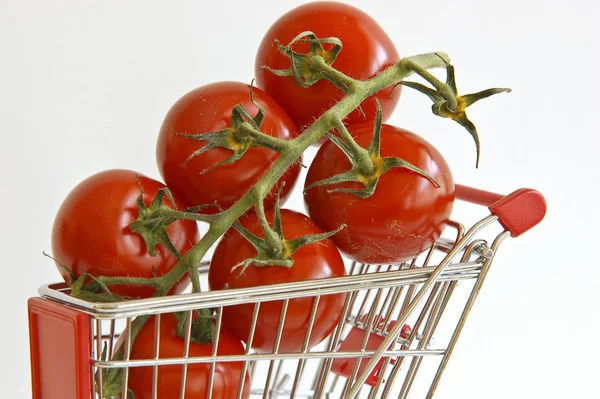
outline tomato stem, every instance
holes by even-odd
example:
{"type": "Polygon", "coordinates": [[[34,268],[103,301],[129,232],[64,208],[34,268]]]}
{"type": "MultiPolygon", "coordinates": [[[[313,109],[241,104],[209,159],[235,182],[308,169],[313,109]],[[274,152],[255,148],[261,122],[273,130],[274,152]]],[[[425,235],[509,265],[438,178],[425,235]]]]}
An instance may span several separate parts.
{"type": "Polygon", "coordinates": [[[94,277],[106,286],[117,285],[125,285],[146,286],[159,287],[160,283],[157,277],[149,278],[127,277],[116,277],[98,276],[94,277]]]}
{"type": "Polygon", "coordinates": [[[370,175],[374,173],[374,165],[368,150],[358,145],[340,118],[335,120],[335,127],[337,132],[339,133],[343,140],[346,150],[352,159],[352,163],[365,175],[370,175]]]}
{"type": "Polygon", "coordinates": [[[328,63],[323,57],[318,55],[311,57],[309,63],[311,68],[323,78],[328,80],[339,88],[343,90],[346,94],[355,92],[362,82],[359,81],[341,72],[328,63]]]}
{"type": "Polygon", "coordinates": [[[244,123],[238,127],[237,132],[240,135],[245,135],[252,138],[253,145],[263,147],[279,152],[284,149],[287,144],[287,141],[263,133],[259,130],[254,128],[248,123],[244,123]]]}
{"type": "Polygon", "coordinates": [[[262,201],[255,204],[255,208],[258,219],[264,234],[264,249],[268,250],[268,255],[273,258],[281,258],[283,251],[282,238],[275,230],[270,227],[266,217],[265,212],[264,205],[262,201]]]}
{"type": "MultiPolygon", "coordinates": [[[[198,210],[196,209],[200,207],[196,207],[180,211],[169,208],[164,208],[160,210],[161,214],[165,217],[172,217],[177,219],[181,219],[198,221],[208,223],[210,224],[215,219],[215,215],[211,215],[199,214],[191,211],[198,210]]],[[[206,207],[213,206],[213,204],[208,204],[201,207],[206,207]]]]}
{"type": "Polygon", "coordinates": [[[449,110],[453,112],[457,112],[458,108],[458,100],[451,86],[441,81],[424,68],[418,64],[411,61],[406,62],[406,66],[424,79],[432,85],[435,89],[438,95],[446,101],[446,105],[449,110]]]}

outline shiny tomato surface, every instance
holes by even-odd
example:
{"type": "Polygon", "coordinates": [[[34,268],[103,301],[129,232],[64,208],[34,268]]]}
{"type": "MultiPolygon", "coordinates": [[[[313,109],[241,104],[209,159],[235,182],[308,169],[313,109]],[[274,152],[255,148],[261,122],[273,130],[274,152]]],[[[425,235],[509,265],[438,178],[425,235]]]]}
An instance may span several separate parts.
{"type": "MultiPolygon", "coordinates": [[[[291,63],[289,58],[281,54],[274,42],[278,39],[282,45],[286,45],[303,31],[311,31],[319,38],[336,37],[342,41],[343,47],[332,66],[350,77],[360,80],[369,79],[398,61],[400,58],[394,44],[381,27],[368,15],[355,7],[341,3],[324,1],[326,2],[312,2],[298,7],[281,16],[269,29],[263,38],[256,55],[255,64],[256,84],[274,98],[288,113],[297,125],[302,127],[310,125],[313,121],[342,97],[343,93],[328,81],[322,80],[308,88],[303,88],[296,83],[293,77],[280,77],[261,67],[266,66],[275,69],[284,70],[290,68],[291,63]]],[[[384,122],[390,116],[397,104],[400,94],[399,86],[391,96],[391,88],[386,88],[363,102],[362,107],[366,115],[367,121],[374,120],[376,112],[374,97],[378,99],[382,106],[384,122]]],[[[356,109],[346,118],[347,123],[365,122],[365,118],[356,109]]],[[[294,51],[305,54],[308,50],[307,43],[297,43],[292,46],[294,51]]]]}
{"type": "MultiPolygon", "coordinates": [[[[249,398],[250,390],[250,378],[247,372],[242,380],[242,362],[215,362],[212,393],[212,399],[236,399],[239,387],[243,380],[242,399],[249,398]]],[[[176,334],[177,320],[173,314],[163,314],[160,319],[159,346],[159,359],[180,358],[185,356],[185,339],[176,334]]],[[[203,399],[208,397],[207,390],[210,380],[211,362],[188,364],[185,389],[185,398],[192,399],[203,399]]],[[[157,399],[174,399],[180,397],[183,365],[166,365],[158,367],[157,399]]],[[[155,335],[155,325],[156,319],[153,315],[142,328],[135,340],[131,351],[130,358],[136,360],[154,360],[155,335]]],[[[134,394],[136,399],[153,399],[152,391],[153,367],[131,367],[129,371],[128,387],[134,394]]],[[[239,355],[245,352],[242,343],[225,329],[221,329],[218,342],[217,355],[239,355]]],[[[189,357],[212,356],[213,344],[204,344],[191,342],[189,348],[189,357]]]]}
{"type": "MultiPolygon", "coordinates": [[[[406,169],[394,168],[383,174],[380,178],[374,194],[365,199],[348,193],[327,191],[336,188],[348,188],[357,189],[363,187],[358,183],[348,182],[335,185],[314,187],[305,191],[304,198],[307,211],[311,218],[324,230],[332,230],[345,223],[347,227],[331,238],[337,246],[347,257],[360,262],[376,264],[400,262],[410,259],[432,246],[443,230],[450,217],[454,200],[454,183],[450,169],[441,154],[429,143],[418,135],[394,126],[383,125],[381,133],[381,157],[395,156],[408,161],[433,177],[440,185],[439,189],[422,176],[406,169]]],[[[319,150],[308,171],[305,187],[350,169],[351,164],[341,150],[331,142],[327,142],[319,150]]],[[[349,128],[359,146],[366,148],[372,139],[373,123],[349,128]]]]}
{"type": "MultiPolygon", "coordinates": [[[[294,263],[290,269],[280,266],[258,266],[250,265],[240,276],[240,269],[232,270],[235,265],[256,255],[256,251],[250,243],[234,230],[230,229],[217,246],[209,268],[209,285],[212,290],[219,290],[225,288],[241,288],[342,276],[345,274],[344,263],[337,249],[329,239],[306,245],[297,250],[292,256],[294,263]]],[[[279,348],[281,352],[295,352],[300,351],[307,331],[307,325],[313,304],[313,297],[306,297],[289,300],[281,342],[279,348]]],[[[272,301],[261,304],[251,348],[263,352],[269,352],[273,350],[279,324],[283,301],[272,301]]],[[[339,321],[346,294],[335,294],[321,296],[309,343],[310,348],[325,339],[333,330],[339,321]]],[[[247,341],[255,304],[243,304],[225,307],[223,311],[223,324],[243,341],[247,341]]],[[[288,241],[303,235],[323,233],[306,215],[282,208],[282,225],[284,236],[288,241]]],[[[242,225],[255,235],[265,237],[255,214],[248,214],[241,218],[242,225]]],[[[267,220],[273,221],[273,211],[267,211],[267,220]]]]}
{"type": "MultiPolygon", "coordinates": [[[[223,148],[214,148],[195,157],[185,164],[188,157],[203,146],[206,142],[178,136],[175,134],[200,134],[220,131],[231,126],[232,108],[241,103],[253,118],[259,110],[250,100],[250,85],[236,82],[218,82],[195,89],[181,97],[169,110],[160,129],[156,152],[158,168],[166,184],[189,206],[218,203],[224,209],[230,207],[259,180],[277,159],[279,155],[276,151],[261,147],[249,148],[242,158],[233,163],[220,165],[202,173],[206,169],[231,155],[233,151],[223,148]]],[[[268,95],[259,89],[253,88],[254,100],[264,108],[265,116],[260,129],[263,133],[285,140],[291,139],[297,136],[297,129],[285,111],[268,95]]],[[[281,183],[286,182],[282,194],[282,200],[288,196],[299,174],[299,164],[294,164],[284,174],[266,198],[265,207],[273,206],[277,189],[281,183]]],[[[219,208],[212,206],[201,211],[205,213],[215,213],[219,208]]]]}
{"type": "MultiPolygon", "coordinates": [[[[161,276],[173,268],[178,260],[160,243],[156,248],[156,256],[149,255],[143,238],[130,230],[129,225],[138,217],[137,199],[140,194],[140,182],[144,191],[143,201],[148,207],[159,190],[165,186],[159,182],[130,170],[108,170],[96,174],[84,180],[71,191],[62,204],[55,218],[52,234],[52,245],[53,257],[59,262],[71,269],[77,277],[86,272],[96,276],[146,277],[161,276]]],[[[198,239],[198,227],[196,222],[179,220],[169,225],[166,230],[175,247],[181,255],[194,246],[198,239]]],[[[108,287],[114,294],[132,297],[149,297],[155,292],[152,287],[118,285],[108,287]]],[[[183,291],[189,283],[187,275],[173,287],[172,292],[177,293],[183,291]]],[[[57,267],[66,282],[70,279],[69,273],[61,267],[57,267]]],[[[165,197],[164,204],[173,207],[165,197]]],[[[183,205],[179,201],[178,208],[183,205]]]]}

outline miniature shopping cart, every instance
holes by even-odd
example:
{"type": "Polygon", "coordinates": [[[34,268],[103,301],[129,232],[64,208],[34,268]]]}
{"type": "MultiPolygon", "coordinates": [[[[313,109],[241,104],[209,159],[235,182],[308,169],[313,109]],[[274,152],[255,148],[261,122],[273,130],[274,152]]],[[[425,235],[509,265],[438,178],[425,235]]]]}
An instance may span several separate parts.
{"type": "MultiPolygon", "coordinates": [[[[156,398],[158,374],[163,365],[178,365],[183,369],[180,398],[185,398],[186,369],[197,363],[242,362],[245,373],[251,374],[250,398],[380,398],[433,397],[500,244],[508,236],[516,237],[542,221],[546,208],[544,198],[536,190],[522,189],[505,196],[457,185],[456,194],[458,199],[488,207],[491,213],[467,230],[458,222],[449,222],[444,234],[431,249],[412,261],[394,265],[350,264],[348,276],[309,281],[109,303],[92,303],[71,297],[65,284],[46,285],[39,289],[40,296],[29,300],[29,312],[33,399],[103,399],[103,370],[123,368],[123,392],[127,392],[128,372],[134,367],[153,367],[153,378],[147,382],[156,398]],[[120,334],[128,329],[135,317],[176,312],[193,312],[202,308],[216,309],[215,318],[218,330],[223,308],[240,304],[254,304],[255,318],[261,303],[277,300],[283,302],[283,318],[288,301],[301,297],[313,297],[314,307],[307,328],[307,342],[320,297],[341,293],[347,294],[340,323],[326,341],[311,349],[287,354],[276,349],[271,353],[256,353],[249,348],[241,355],[185,356],[166,359],[130,360],[126,352],[123,360],[110,360],[105,351],[111,353],[120,334]],[[493,233],[489,242],[482,238],[484,228],[493,233]]],[[[213,374],[205,396],[210,399],[213,374]]],[[[238,397],[242,397],[244,381],[240,381],[238,397]]],[[[205,274],[207,266],[202,264],[201,272],[205,274]]],[[[189,343],[189,330],[184,342],[189,343]]]]}

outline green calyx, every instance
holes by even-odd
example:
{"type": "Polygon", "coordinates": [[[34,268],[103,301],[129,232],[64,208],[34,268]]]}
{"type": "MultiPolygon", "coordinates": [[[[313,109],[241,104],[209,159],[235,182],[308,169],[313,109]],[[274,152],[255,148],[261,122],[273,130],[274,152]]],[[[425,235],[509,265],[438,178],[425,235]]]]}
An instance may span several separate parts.
{"type": "MultiPolygon", "coordinates": [[[[186,209],[182,211],[178,210],[172,194],[168,188],[163,188],[158,191],[156,196],[147,208],[143,200],[143,188],[140,182],[140,189],[141,193],[137,200],[138,210],[138,219],[130,224],[130,230],[135,233],[139,234],[144,240],[146,247],[148,253],[152,256],[156,256],[156,245],[161,244],[180,262],[181,256],[173,244],[167,232],[167,226],[180,219],[208,222],[214,219],[212,215],[203,215],[195,213],[205,207],[213,206],[215,204],[209,204],[201,205],[186,209]],[[165,195],[169,200],[174,208],[171,208],[163,203],[165,195]]],[[[200,292],[200,282],[198,272],[191,266],[188,271],[194,292],[200,292]]],[[[161,279],[148,279],[140,278],[136,284],[141,284],[154,285],[158,288],[162,286],[161,279]]]]}
{"type": "MultiPolygon", "coordinates": [[[[108,398],[121,397],[123,385],[123,368],[110,368],[106,369],[99,369],[96,373],[102,373],[102,378],[103,398],[108,398]]],[[[110,360],[123,360],[130,357],[125,352],[130,352],[136,337],[150,317],[148,314],[134,319],[129,327],[121,334],[130,334],[129,339],[124,342],[120,347],[116,348],[110,360]]],[[[109,361],[107,343],[105,343],[100,358],[104,361],[109,361]]],[[[127,399],[134,399],[134,393],[128,389],[127,399]]]]}
{"type": "MultiPolygon", "coordinates": [[[[301,87],[307,88],[313,85],[323,77],[319,70],[315,69],[312,62],[313,58],[320,57],[326,65],[332,65],[342,48],[342,42],[338,39],[333,37],[327,38],[319,38],[313,33],[308,30],[297,35],[290,43],[285,46],[276,41],[279,51],[291,60],[291,64],[290,68],[283,70],[276,70],[264,65],[263,68],[278,76],[292,76],[301,87]],[[296,52],[291,48],[297,43],[308,43],[309,47],[308,52],[304,54],[296,52]],[[331,49],[325,50],[322,44],[330,45],[331,49]]],[[[335,85],[346,93],[347,89],[341,82],[332,80],[335,85]]]]}
{"type": "Polygon", "coordinates": [[[117,295],[111,292],[107,285],[102,281],[104,277],[97,277],[88,273],[84,273],[78,277],[71,269],[48,254],[43,251],[43,255],[53,260],[57,265],[68,273],[69,277],[67,283],[71,291],[70,296],[90,302],[101,302],[105,303],[122,301],[128,299],[128,298],[117,295]]]}
{"type": "Polygon", "coordinates": [[[220,131],[195,134],[179,133],[174,134],[179,137],[206,142],[202,147],[195,151],[184,161],[183,166],[184,166],[197,156],[218,147],[227,149],[233,152],[228,157],[204,169],[199,173],[203,174],[216,167],[221,165],[234,163],[241,158],[249,148],[258,146],[268,148],[279,152],[284,146],[285,141],[262,133],[260,127],[264,118],[264,109],[254,100],[251,86],[250,91],[250,99],[258,109],[257,113],[253,118],[241,104],[236,105],[232,110],[231,123],[229,127],[220,131]]]}
{"type": "Polygon", "coordinates": [[[252,258],[247,259],[235,265],[231,271],[240,269],[238,275],[240,277],[251,264],[258,267],[271,266],[280,266],[288,268],[292,267],[294,263],[292,256],[298,249],[306,245],[321,241],[335,234],[345,227],[345,224],[330,232],[306,235],[290,240],[285,239],[282,228],[280,205],[280,196],[282,187],[280,187],[276,200],[274,211],[274,215],[271,227],[267,221],[263,205],[256,206],[257,216],[265,237],[261,238],[250,232],[237,221],[233,223],[233,226],[239,234],[243,236],[256,250],[257,254],[252,258]]]}
{"type": "Polygon", "coordinates": [[[341,121],[337,123],[336,128],[340,134],[341,138],[328,132],[327,136],[347,157],[351,164],[351,169],[312,184],[306,187],[305,191],[318,186],[333,185],[348,182],[359,182],[363,187],[358,189],[337,187],[330,188],[327,192],[341,192],[351,194],[363,198],[368,198],[374,193],[380,177],[388,171],[394,168],[403,168],[418,174],[430,181],[435,187],[439,187],[439,183],[431,176],[409,162],[397,157],[382,157],[380,153],[381,129],[382,125],[380,104],[376,100],[376,117],[371,141],[366,150],[357,144],[341,121]]]}
{"type": "MultiPolygon", "coordinates": [[[[96,373],[102,373],[102,389],[103,397],[106,398],[121,397],[123,385],[123,369],[117,368],[101,370],[96,373]]],[[[123,348],[120,348],[119,353],[115,354],[112,359],[108,359],[107,346],[105,343],[100,357],[103,361],[114,360],[123,360],[123,348]]],[[[135,397],[134,393],[128,388],[127,399],[134,399],[135,397]]]]}
{"type": "Polygon", "coordinates": [[[212,344],[215,331],[215,325],[213,321],[213,310],[204,308],[194,311],[194,317],[189,317],[193,314],[190,312],[183,312],[175,313],[178,320],[176,334],[184,340],[189,331],[190,342],[202,344],[212,344]]]}
{"type": "Polygon", "coordinates": [[[446,57],[440,56],[446,64],[446,81],[445,86],[428,72],[417,67],[415,71],[426,80],[433,85],[435,89],[431,88],[419,83],[407,81],[402,81],[397,84],[412,88],[426,95],[433,101],[432,110],[435,115],[442,117],[451,119],[458,123],[466,129],[475,141],[477,155],[476,158],[476,168],[479,164],[480,154],[480,143],[478,133],[476,127],[468,118],[466,112],[466,108],[478,101],[496,94],[510,92],[510,88],[493,88],[465,95],[459,95],[456,84],[454,67],[449,62],[446,57]]]}
{"type": "Polygon", "coordinates": [[[143,201],[144,190],[138,178],[141,193],[137,199],[138,215],[138,219],[131,223],[129,227],[131,231],[142,236],[146,246],[147,252],[152,256],[156,256],[156,247],[160,242],[177,260],[181,259],[180,254],[174,246],[166,230],[167,226],[176,221],[177,218],[164,212],[169,212],[171,209],[162,203],[166,195],[175,210],[177,209],[175,201],[170,191],[166,188],[160,189],[148,208],[143,201]]]}
{"type": "MultiPolygon", "coordinates": [[[[103,371],[103,397],[108,398],[121,397],[123,382],[123,373],[121,369],[110,369],[103,371]],[[119,370],[116,373],[115,370],[119,370]]],[[[129,389],[128,390],[127,399],[135,399],[134,393],[129,389]]]]}
{"type": "MultiPolygon", "coordinates": [[[[73,280],[70,286],[71,290],[71,296],[90,302],[102,302],[104,303],[121,301],[129,299],[112,293],[106,285],[98,278],[87,273],[83,273],[80,277],[73,280]]],[[[71,278],[75,277],[73,274],[71,278]]]]}

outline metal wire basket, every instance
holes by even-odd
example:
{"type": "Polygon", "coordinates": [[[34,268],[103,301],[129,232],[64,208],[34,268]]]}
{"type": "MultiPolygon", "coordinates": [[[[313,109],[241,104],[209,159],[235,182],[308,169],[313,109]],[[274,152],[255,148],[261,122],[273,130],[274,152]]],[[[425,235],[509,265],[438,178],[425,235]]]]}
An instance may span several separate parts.
{"type": "MultiPolygon", "coordinates": [[[[199,363],[209,363],[211,367],[205,398],[212,398],[215,365],[221,362],[239,362],[243,368],[236,397],[242,397],[245,382],[243,376],[250,374],[250,398],[382,398],[433,397],[467,319],[501,243],[508,236],[516,237],[541,221],[545,213],[545,199],[536,191],[524,188],[505,196],[457,185],[457,198],[489,207],[491,214],[467,229],[457,222],[450,222],[443,237],[430,250],[409,262],[393,265],[349,264],[348,276],[240,289],[232,289],[113,303],[92,303],[70,297],[66,284],[45,285],[39,289],[40,296],[29,300],[29,311],[33,398],[38,399],[103,399],[103,370],[123,368],[122,392],[127,392],[129,370],[135,367],[152,367],[152,379],[147,382],[156,399],[161,366],[178,365],[182,371],[180,398],[186,398],[187,369],[199,363]],[[162,314],[176,312],[191,312],[204,308],[215,309],[216,331],[220,330],[222,313],[226,307],[242,304],[254,304],[253,324],[262,303],[281,300],[282,310],[274,350],[268,353],[256,353],[248,347],[240,355],[221,355],[191,356],[186,349],[181,357],[158,358],[160,342],[155,336],[154,358],[132,360],[127,349],[122,360],[110,360],[119,335],[128,343],[131,324],[136,317],[155,314],[156,335],[162,314]],[[293,354],[278,350],[288,302],[299,297],[313,298],[312,312],[307,322],[305,342],[301,350],[293,354]],[[342,317],[334,331],[324,342],[309,350],[307,345],[321,297],[346,293],[342,317]],[[480,231],[488,226],[500,224],[501,228],[488,242],[481,237],[480,231]]],[[[189,346],[191,332],[188,328],[184,341],[189,346]]],[[[207,265],[201,265],[201,273],[206,274],[207,265]]]]}

